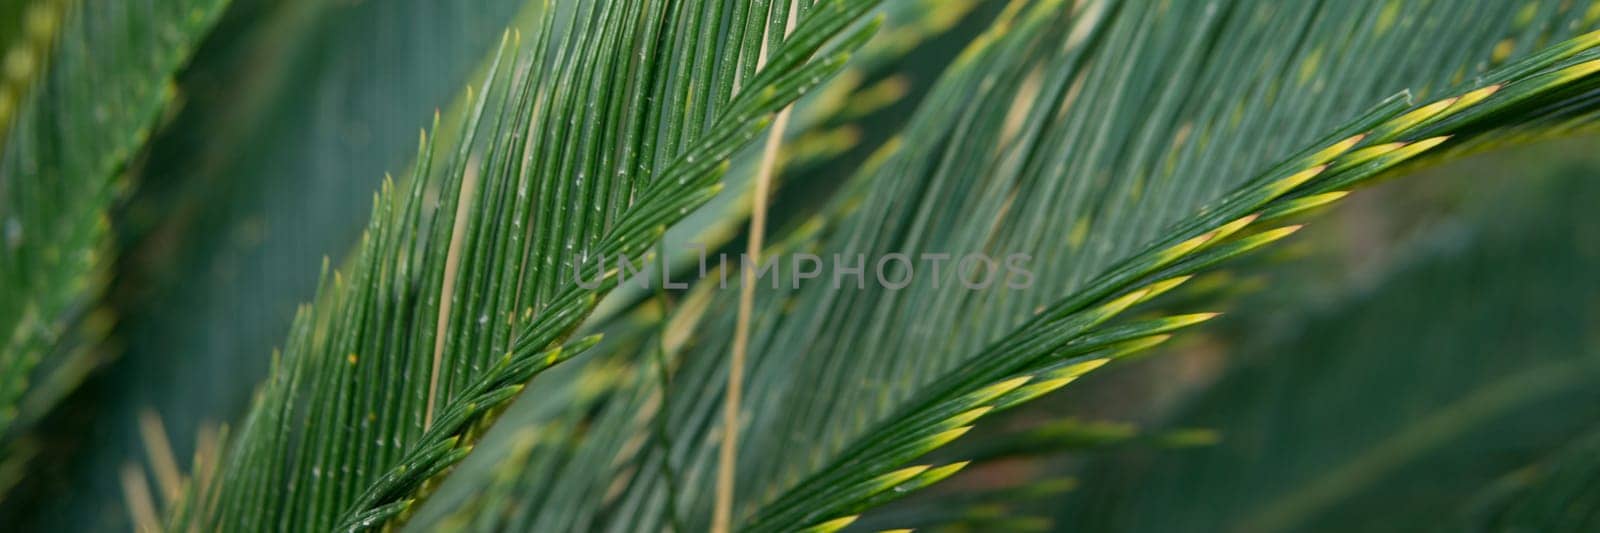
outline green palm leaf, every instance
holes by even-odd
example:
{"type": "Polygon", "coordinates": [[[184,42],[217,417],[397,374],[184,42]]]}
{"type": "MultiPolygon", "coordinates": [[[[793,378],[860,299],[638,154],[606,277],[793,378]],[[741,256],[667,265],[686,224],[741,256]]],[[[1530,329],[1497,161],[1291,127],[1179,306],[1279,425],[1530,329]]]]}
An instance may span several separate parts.
{"type": "MultiPolygon", "coordinates": [[[[879,13],[885,18],[878,37],[861,49],[835,80],[797,101],[782,145],[787,146],[774,178],[774,196],[789,199],[776,206],[777,227],[800,224],[813,215],[818,202],[825,201],[862,162],[903,128],[909,112],[928,90],[941,69],[959,52],[962,45],[998,11],[999,4],[968,0],[939,1],[888,0],[879,13]]],[[[683,251],[702,245],[711,250],[727,248],[746,232],[751,208],[752,180],[763,160],[754,149],[735,156],[726,175],[724,192],[666,232],[661,249],[683,251]]],[[[602,319],[654,294],[653,288],[626,283],[600,307],[595,318],[602,319]]],[[[674,279],[691,279],[699,268],[696,254],[675,253],[669,256],[674,279]]]]}
{"type": "Polygon", "coordinates": [[[765,127],[765,118],[832,74],[872,28],[854,29],[821,60],[808,59],[873,6],[869,3],[827,2],[798,9],[794,34],[762,38],[762,30],[787,18],[785,10],[716,3],[598,2],[546,8],[530,48],[511,40],[466,117],[461,140],[436,169],[432,142],[424,136],[415,173],[402,190],[388,185],[375,199],[374,219],[346,276],[332,273],[323,286],[318,303],[299,314],[284,354],[245,423],[215,485],[189,502],[200,525],[244,529],[270,527],[366,529],[403,514],[428,479],[465,455],[477,433],[473,425],[518,393],[529,378],[593,345],[593,339],[562,345],[617,277],[599,258],[639,257],[668,225],[714,195],[728,157],[765,127]],[[763,68],[757,59],[764,43],[771,53],[763,68]],[[595,289],[571,281],[603,279],[595,289]]]}
{"type": "MultiPolygon", "coordinates": [[[[1592,36],[1533,51],[1532,42],[1577,32],[1585,12],[1550,2],[1527,12],[1484,4],[1404,3],[1345,4],[1093,2],[1078,6],[1019,2],[947,72],[892,150],[868,167],[819,219],[775,249],[868,258],[895,253],[1030,253],[1039,284],[1028,291],[951,289],[960,281],[947,268],[940,290],[926,277],[899,291],[877,286],[834,290],[825,278],[793,285],[791,276],[758,297],[749,386],[756,399],[745,413],[738,482],[739,514],[750,531],[841,526],[861,510],[950,475],[956,467],[909,466],[912,459],[958,436],[981,416],[1042,394],[1119,355],[1154,344],[1204,315],[1113,321],[1127,309],[1181,283],[1187,275],[1287,235],[1272,219],[1337,199],[1341,191],[1424,156],[1448,154],[1518,137],[1552,134],[1585,124],[1591,111],[1582,95],[1592,84],[1592,36]],[[1384,96],[1407,87],[1443,98],[1419,103],[1384,96]],[[1468,73],[1520,51],[1525,57],[1472,78],[1468,73]],[[1442,24],[1466,15],[1467,24],[1442,24]]],[[[537,529],[583,525],[621,530],[700,529],[707,525],[717,419],[731,317],[700,317],[706,308],[731,308],[734,294],[706,292],[709,303],[688,300],[666,329],[695,325],[687,344],[668,343],[669,386],[641,378],[619,392],[581,437],[584,447],[562,463],[530,470],[526,482],[538,496],[512,506],[537,529]]],[[[640,354],[638,373],[659,371],[640,354]]]]}
{"type": "MultiPolygon", "coordinates": [[[[747,530],[837,529],[861,512],[954,474],[964,463],[926,466],[911,461],[965,433],[976,420],[1047,393],[1118,357],[1152,346],[1211,315],[1137,316],[1127,313],[1199,272],[1294,233],[1281,218],[1337,200],[1349,188],[1414,163],[1507,142],[1583,129],[1593,118],[1600,35],[1586,34],[1588,11],[1556,1],[1514,7],[1463,2],[1278,3],[1244,2],[1015,2],[950,67],[897,139],[853,177],[812,222],[783,235],[775,249],[862,260],[896,254],[1027,254],[1027,291],[1003,282],[965,288],[973,273],[954,261],[904,287],[861,284],[845,291],[780,267],[780,282],[759,295],[739,462],[737,516],[747,530]]],[[[304,307],[213,485],[198,484],[172,517],[176,527],[366,529],[402,520],[530,380],[585,351],[600,352],[566,378],[609,377],[598,390],[534,380],[539,401],[594,408],[545,414],[547,434],[510,441],[512,468],[469,508],[511,511],[447,524],[489,529],[702,529],[707,525],[731,318],[706,315],[707,308],[731,308],[734,296],[703,283],[665,318],[649,317],[656,300],[603,327],[626,334],[623,343],[570,338],[619,279],[603,260],[644,255],[668,227],[716,195],[729,159],[765,127],[764,119],[833,75],[873,28],[850,29],[872,2],[736,2],[658,2],[580,2],[542,9],[529,47],[511,38],[460,123],[461,138],[447,149],[425,134],[413,175],[377,194],[369,230],[345,270],[326,274],[315,305],[304,307]]]]}
{"type": "MultiPolygon", "coordinates": [[[[1371,289],[1357,291],[1330,309],[1304,313],[1299,334],[1240,353],[1240,364],[1173,418],[1174,423],[1214,427],[1223,437],[1219,446],[1151,455],[1129,454],[1094,464],[1084,480],[1084,491],[1059,513],[1064,526],[1094,530],[1163,531],[1176,527],[1200,531],[1420,531],[1461,527],[1455,518],[1473,507],[1472,489],[1503,476],[1528,484],[1529,476],[1511,472],[1550,453],[1600,419],[1595,390],[1585,384],[1600,374],[1600,359],[1592,334],[1594,293],[1600,288],[1588,274],[1600,256],[1573,243],[1589,241],[1600,228],[1586,208],[1599,194],[1590,164],[1547,178],[1527,175],[1513,183],[1476,186],[1473,213],[1465,224],[1445,225],[1410,246],[1412,253],[1371,289]]],[[[1556,522],[1583,515],[1554,512],[1561,507],[1529,497],[1502,516],[1507,524],[1538,517],[1556,522]]],[[[1576,481],[1584,477],[1575,469],[1556,476],[1576,481]]],[[[1560,486],[1561,480],[1540,480],[1529,484],[1560,486]]]]}
{"type": "MultiPolygon", "coordinates": [[[[958,52],[947,44],[965,42],[998,11],[996,4],[940,3],[935,10],[921,2],[891,0],[883,5],[884,23],[877,37],[864,46],[835,81],[797,101],[785,145],[794,146],[780,166],[784,176],[776,176],[777,196],[809,198],[830,194],[842,180],[838,174],[857,165],[898,130],[906,110],[914,108],[941,67],[958,52]]],[[[503,491],[524,490],[531,480],[501,484],[491,482],[515,472],[538,471],[560,465],[584,448],[583,434],[571,425],[584,423],[584,417],[596,400],[622,388],[647,392],[632,380],[657,381],[664,377],[655,354],[670,335],[662,331],[663,298],[650,298],[660,289],[626,284],[604,299],[586,329],[603,333],[608,342],[632,339],[620,347],[604,345],[596,349],[613,356],[537,379],[537,395],[526,395],[486,437],[482,443],[407,525],[415,529],[494,524],[493,513],[480,514],[488,498],[511,506],[536,497],[516,498],[500,493],[486,497],[479,495],[493,484],[503,491]],[[648,364],[632,366],[632,354],[650,354],[648,364]],[[576,382],[590,385],[574,391],[565,385],[576,382]]],[[[747,152],[733,159],[722,194],[667,231],[660,246],[664,250],[691,250],[695,244],[718,250],[739,234],[749,217],[748,185],[762,154],[747,152]]],[[[675,263],[670,279],[691,280],[699,266],[693,254],[679,253],[669,258],[675,263]]],[[[803,224],[811,215],[797,208],[789,215],[802,220],[786,220],[785,213],[775,213],[781,225],[803,224]]],[[[513,530],[530,526],[528,515],[510,518],[498,526],[513,530]]],[[[550,520],[545,527],[574,527],[559,520],[550,520]]],[[[652,271],[642,275],[658,280],[659,272],[652,271]]]]}

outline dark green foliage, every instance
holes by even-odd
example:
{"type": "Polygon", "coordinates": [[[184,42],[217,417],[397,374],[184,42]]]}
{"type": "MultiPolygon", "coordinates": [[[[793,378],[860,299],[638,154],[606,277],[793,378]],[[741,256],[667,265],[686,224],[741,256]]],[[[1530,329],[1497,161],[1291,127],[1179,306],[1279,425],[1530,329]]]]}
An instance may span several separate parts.
{"type": "MultiPolygon", "coordinates": [[[[828,199],[777,197],[785,221],[768,253],[807,252],[832,260],[834,271],[803,281],[787,262],[759,283],[734,493],[741,532],[847,528],[861,513],[954,475],[967,463],[915,464],[921,456],[962,436],[980,419],[1038,397],[1214,315],[1173,315],[1147,303],[1200,273],[1295,233],[1284,219],[1340,200],[1351,187],[1469,151],[1592,128],[1600,84],[1600,33],[1588,33],[1600,11],[1576,2],[1144,0],[1024,0],[986,5],[854,0],[587,0],[531,3],[486,62],[487,73],[418,140],[417,159],[403,179],[382,181],[360,242],[345,260],[326,260],[315,296],[296,313],[285,344],[221,455],[202,454],[183,484],[160,452],[152,455],[168,528],[205,530],[705,530],[709,525],[736,292],[715,286],[731,265],[686,291],[618,291],[619,260],[683,254],[685,239],[724,245],[743,223],[744,196],[720,192],[757,174],[760,155],[747,148],[775,114],[802,99],[783,161],[797,166],[781,180],[828,199]],[[884,109],[904,87],[861,84],[969,11],[994,20],[950,61],[894,137],[858,168],[842,150],[865,136],[851,121],[884,109]],[[874,278],[892,253],[910,257],[913,281],[901,288],[874,278]],[[868,46],[884,14],[921,10],[868,46]],[[976,273],[966,255],[983,254],[1012,268],[976,273]],[[493,455],[446,477],[482,441],[493,455]],[[847,178],[816,175],[850,165],[847,178]],[[857,280],[837,270],[860,262],[857,280]]],[[[131,247],[113,304],[131,316],[129,375],[156,376],[174,392],[122,385],[109,373],[80,404],[119,403],[93,416],[120,418],[110,439],[72,469],[91,477],[129,449],[132,410],[147,400],[180,419],[180,438],[206,416],[228,416],[238,385],[220,380],[210,391],[175,390],[217,374],[250,376],[263,365],[227,361],[262,344],[310,278],[261,274],[238,278],[242,265],[296,269],[308,250],[339,244],[351,218],[294,203],[309,191],[358,189],[395,155],[348,162],[315,131],[384,151],[440,95],[390,96],[381,82],[347,83],[349,100],[299,95],[296,84],[322,82],[320,46],[338,44],[368,11],[301,0],[240,7],[223,27],[247,30],[186,79],[206,92],[172,132],[161,137],[139,172],[160,177],[116,220],[131,247]],[[265,216],[328,223],[329,237],[301,246],[262,245],[265,216]],[[229,325],[241,294],[227,287],[265,279],[253,325],[229,325]],[[316,166],[280,189],[272,178],[279,158],[316,166]],[[396,125],[371,117],[416,104],[396,125]],[[230,67],[231,58],[263,59],[263,68],[230,67]],[[320,106],[369,104],[373,109],[334,113],[320,106]],[[256,54],[251,43],[295,43],[256,54]]],[[[18,294],[43,294],[13,313],[34,350],[0,352],[0,364],[28,367],[62,335],[31,316],[66,324],[92,301],[95,260],[64,269],[47,248],[16,254],[18,294]]],[[[33,212],[18,227],[49,227],[76,249],[104,251],[111,198],[110,176],[142,142],[143,132],[109,150],[113,163],[69,207],[33,212]]],[[[63,153],[54,144],[8,142],[4,185],[55,182],[11,179],[16,158],[63,153]]],[[[431,6],[406,4],[386,12],[427,26],[431,6]]],[[[23,115],[17,133],[81,123],[23,115]]],[[[131,508],[140,516],[142,480],[124,472],[131,508]]],[[[467,64],[457,59],[440,85],[456,84],[467,64]]]]}
{"type": "Polygon", "coordinates": [[[344,257],[360,233],[371,209],[371,194],[387,170],[403,169],[415,156],[417,127],[430,123],[436,108],[447,107],[502,35],[524,1],[441,2],[436,0],[364,2],[234,0],[179,82],[183,108],[150,142],[149,153],[130,170],[139,184],[111,221],[122,251],[108,301],[119,319],[113,335],[122,353],[63,406],[63,415],[45,428],[49,456],[40,466],[33,483],[6,501],[7,516],[26,515],[29,526],[46,529],[126,529],[128,517],[123,489],[112,472],[128,461],[144,462],[149,455],[137,425],[141,410],[159,414],[180,461],[191,457],[198,431],[236,420],[249,405],[251,394],[270,366],[269,350],[280,345],[295,308],[315,290],[317,266],[325,256],[344,257]]]}
{"type": "Polygon", "coordinates": [[[1509,472],[1500,480],[1481,491],[1475,506],[1469,508],[1462,530],[1507,532],[1534,531],[1551,533],[1592,531],[1600,527],[1600,515],[1596,511],[1600,498],[1596,481],[1600,471],[1600,436],[1591,432],[1565,448],[1525,467],[1509,472]]]}
{"type": "Polygon", "coordinates": [[[22,28],[17,40],[0,39],[28,59],[28,69],[9,73],[0,93],[0,142],[0,249],[0,390],[0,433],[5,433],[19,416],[36,417],[70,386],[90,362],[81,360],[89,346],[59,344],[72,328],[83,326],[89,343],[105,329],[104,318],[86,320],[105,281],[110,245],[109,209],[119,190],[118,177],[133,154],[141,148],[173,94],[171,80],[226,3],[222,0],[155,0],[142,2],[109,1],[47,2],[5,11],[23,15],[7,22],[22,28]],[[46,386],[33,392],[25,413],[18,413],[31,382],[46,386]],[[46,366],[44,376],[34,370],[48,357],[59,359],[46,366]]]}
{"type": "MultiPolygon", "coordinates": [[[[1600,376],[1600,351],[1592,327],[1600,318],[1600,285],[1592,274],[1600,259],[1600,225],[1588,208],[1600,195],[1591,165],[1545,179],[1525,175],[1514,184],[1479,185],[1476,212],[1466,224],[1445,226],[1412,246],[1412,256],[1377,285],[1328,310],[1305,313],[1300,334],[1235,355],[1242,363],[1171,420],[1178,425],[1215,428],[1223,439],[1217,447],[1132,455],[1098,463],[1085,479],[1081,497],[1060,514],[1066,528],[1129,531],[1413,531],[1460,528],[1458,517],[1475,508],[1475,489],[1503,476],[1525,481],[1529,475],[1511,473],[1600,421],[1600,391],[1589,385],[1600,376]]],[[[1581,520],[1586,504],[1570,514],[1527,497],[1496,517],[1509,523],[1530,519],[1581,520]]]]}

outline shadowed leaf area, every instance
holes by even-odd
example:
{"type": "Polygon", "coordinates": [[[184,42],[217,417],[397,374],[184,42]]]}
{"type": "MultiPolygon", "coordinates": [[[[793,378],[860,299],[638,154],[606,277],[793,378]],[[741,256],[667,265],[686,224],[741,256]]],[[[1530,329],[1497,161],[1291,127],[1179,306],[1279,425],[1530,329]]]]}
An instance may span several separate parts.
{"type": "Polygon", "coordinates": [[[141,409],[159,413],[177,457],[191,457],[200,428],[238,419],[271,362],[264,355],[280,342],[296,306],[314,293],[320,259],[343,256],[358,236],[371,206],[371,194],[387,169],[402,169],[414,155],[416,128],[428,123],[435,108],[445,106],[494,44],[521,1],[500,1],[466,4],[425,1],[348,3],[313,1],[270,2],[235,0],[178,81],[181,108],[151,139],[147,155],[134,164],[131,197],[111,214],[120,254],[109,303],[118,319],[111,363],[93,376],[44,431],[44,444],[33,487],[6,501],[5,513],[39,528],[128,527],[123,491],[114,473],[121,464],[147,456],[137,421],[141,409]]]}
{"type": "Polygon", "coordinates": [[[1478,529],[1515,531],[1521,523],[1545,524],[1527,531],[1582,530],[1593,499],[1557,500],[1583,494],[1579,484],[1594,474],[1576,454],[1593,444],[1575,444],[1568,457],[1524,469],[1600,423],[1600,409],[1592,383],[1600,372],[1600,340],[1593,327],[1600,322],[1600,286],[1591,274],[1600,263],[1600,225],[1588,211],[1600,192],[1593,178],[1600,170],[1591,163],[1546,177],[1520,176],[1516,186],[1456,184],[1479,189],[1473,214],[1424,236],[1380,282],[1327,309],[1303,313],[1300,332],[1235,355],[1240,364],[1170,419],[1172,424],[1212,428],[1222,436],[1218,446],[1157,453],[1130,453],[1092,463],[1081,492],[1059,516],[1070,527],[1127,531],[1406,531],[1478,529]],[[1491,494],[1521,484],[1517,498],[1491,494]]]}
{"type": "Polygon", "coordinates": [[[111,246],[110,207],[124,188],[120,174],[147,139],[173,97],[172,79],[226,2],[218,0],[177,0],[153,2],[134,8],[119,2],[40,2],[8,2],[1,11],[9,14],[0,46],[5,46],[5,75],[0,87],[0,255],[0,428],[0,437],[13,438],[11,424],[35,420],[81,377],[76,368],[105,333],[107,318],[91,312],[106,282],[111,246]]]}

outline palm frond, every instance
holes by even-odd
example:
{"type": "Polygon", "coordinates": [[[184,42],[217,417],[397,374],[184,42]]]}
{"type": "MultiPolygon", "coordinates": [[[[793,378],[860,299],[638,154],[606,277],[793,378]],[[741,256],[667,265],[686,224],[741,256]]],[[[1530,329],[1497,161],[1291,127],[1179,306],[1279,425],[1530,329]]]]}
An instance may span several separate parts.
{"type": "MultiPolygon", "coordinates": [[[[1066,528],[1164,531],[1176,527],[1212,531],[1418,531],[1460,526],[1476,488],[1503,476],[1537,487],[1556,480],[1532,482],[1523,466],[1547,455],[1600,421],[1596,393],[1586,382],[1600,375],[1600,357],[1592,340],[1597,285],[1589,274],[1600,256],[1572,244],[1589,240],[1600,228],[1585,207],[1600,196],[1592,164],[1545,178],[1527,175],[1515,183],[1481,186],[1467,222],[1442,226],[1410,247],[1412,253],[1373,287],[1358,291],[1330,309],[1304,312],[1299,334],[1237,354],[1242,362],[1171,421],[1214,428],[1223,438],[1218,446],[1148,456],[1129,454],[1095,463],[1084,479],[1085,490],[1058,514],[1066,528]]],[[[1540,503],[1504,514],[1506,524],[1535,516],[1540,503]]],[[[1585,514],[1564,514],[1545,506],[1543,519],[1564,520],[1585,514]]]]}
{"type": "Polygon", "coordinates": [[[874,5],[869,2],[804,3],[796,12],[797,28],[787,39],[761,31],[788,18],[788,5],[654,2],[583,2],[546,8],[530,47],[510,36],[463,124],[463,136],[442,167],[433,167],[434,146],[426,134],[420,143],[421,160],[403,190],[387,183],[375,199],[373,221],[347,271],[327,276],[317,303],[299,313],[282,357],[245,422],[213,490],[200,493],[198,525],[248,530],[270,527],[367,529],[403,515],[430,478],[464,456],[479,433],[474,427],[521,390],[527,379],[593,346],[592,338],[567,343],[567,338],[617,278],[604,259],[639,258],[667,226],[714,195],[729,156],[765,128],[765,118],[836,72],[874,27],[860,26],[829,45],[874,5]],[[764,45],[769,53],[764,69],[754,68],[764,45]],[[830,50],[822,60],[810,58],[826,46],[830,50]],[[600,280],[594,288],[572,280],[600,280]]]}
{"type": "MultiPolygon", "coordinates": [[[[584,329],[605,335],[605,342],[595,350],[609,355],[535,379],[536,394],[525,395],[485,437],[478,449],[453,472],[407,525],[414,530],[459,527],[517,529],[531,527],[536,517],[517,512],[542,496],[528,495],[529,487],[550,488],[534,480],[550,475],[589,446],[581,427],[589,425],[590,407],[622,390],[643,393],[653,390],[638,381],[662,382],[671,372],[662,350],[675,350],[691,323],[680,313],[670,324],[661,317],[667,308],[703,308],[709,294],[704,289],[674,305],[655,288],[628,284],[619,287],[602,302],[584,329]],[[495,481],[520,473],[522,480],[510,483],[495,481]],[[574,391],[565,385],[573,382],[591,384],[574,391]],[[503,513],[489,511],[499,504],[507,508],[503,513]],[[569,403],[581,408],[551,409],[569,403]],[[537,428],[529,446],[528,428],[537,428]],[[641,363],[631,354],[648,354],[641,363]],[[618,346],[618,336],[633,340],[618,346]]],[[[905,111],[914,108],[941,67],[959,52],[948,44],[965,42],[995,14],[997,4],[942,2],[933,10],[926,2],[889,0],[879,11],[885,18],[877,37],[861,48],[835,80],[797,101],[786,145],[796,149],[782,152],[781,170],[791,178],[777,180],[778,196],[824,197],[844,180],[839,177],[898,131],[905,111]]],[[[749,219],[748,179],[760,154],[747,152],[733,159],[722,194],[668,230],[659,246],[662,250],[689,250],[699,244],[712,252],[728,246],[749,219]]],[[[671,279],[692,280],[699,265],[690,254],[672,255],[671,279]]],[[[782,226],[804,225],[811,214],[799,210],[777,214],[782,226]]],[[[649,406],[649,395],[608,400],[609,409],[618,410],[618,402],[636,408],[649,406]]],[[[577,515],[544,516],[541,527],[574,527],[565,520],[577,515]]],[[[594,449],[607,449],[626,433],[598,437],[594,449]]],[[[660,274],[652,270],[640,275],[657,280],[660,274]]],[[[665,433],[652,428],[653,439],[665,433]]]]}
{"type": "Polygon", "coordinates": [[[429,122],[436,108],[448,108],[464,83],[481,74],[508,21],[527,28],[532,13],[519,13],[522,0],[349,2],[234,0],[176,84],[184,105],[150,140],[148,153],[126,171],[138,185],[110,219],[119,239],[116,273],[105,300],[118,319],[112,335],[118,355],[57,411],[76,415],[48,420],[44,460],[62,463],[51,476],[34,476],[5,504],[18,527],[57,530],[124,529],[123,488],[107,473],[145,457],[139,412],[153,409],[165,424],[177,457],[189,457],[196,433],[242,415],[271,363],[263,355],[280,342],[296,307],[315,291],[318,262],[326,256],[344,257],[366,225],[371,195],[387,169],[403,169],[415,155],[416,127],[429,122]],[[76,439],[92,430],[96,439],[76,439]]]}
{"type": "MultiPolygon", "coordinates": [[[[1101,326],[1113,315],[1184,280],[1189,273],[1283,235],[1274,229],[1227,242],[1226,235],[1256,221],[1298,209],[1320,194],[1340,190],[1435,148],[1446,135],[1463,135],[1450,141],[1471,143],[1473,130],[1451,123],[1471,115],[1490,116],[1495,96],[1471,103],[1503,81],[1508,92],[1517,84],[1510,81],[1542,68],[1536,62],[1513,66],[1440,102],[1371,114],[1305,146],[1219,201],[1200,205],[1200,215],[1174,226],[1148,219],[1159,215],[1131,208],[1119,214],[1112,199],[1182,205],[1201,177],[1227,176],[1226,171],[1175,173],[1196,178],[1158,195],[1157,177],[1141,192],[1138,181],[1148,158],[1132,157],[1133,169],[1105,169],[1118,177],[1097,195],[1092,184],[1074,193],[1038,197],[1038,210],[1078,205],[1094,214],[1074,222],[1091,226],[1082,249],[1072,246],[1071,232],[1035,255],[1069,270],[1039,278],[1070,280],[1058,290],[1033,292],[1066,296],[1053,301],[1030,302],[991,293],[961,304],[929,294],[922,305],[902,292],[877,301],[876,316],[918,316],[918,323],[899,325],[860,314],[857,329],[814,354],[783,357],[767,382],[756,376],[754,388],[770,387],[772,416],[755,415],[749,433],[772,449],[807,442],[801,449],[822,450],[820,468],[790,454],[758,456],[748,466],[749,477],[787,487],[755,509],[749,529],[780,528],[793,523],[823,523],[853,514],[873,502],[876,490],[890,495],[924,482],[916,470],[899,470],[907,461],[963,432],[977,417],[1056,388],[1126,350],[1158,342],[1161,334],[1197,321],[1186,316],[1101,326]],[[912,313],[914,309],[951,310],[946,322],[912,313]],[[1137,231],[1166,225],[1169,234],[1140,238],[1137,231]],[[822,383],[822,388],[790,385],[787,397],[777,394],[785,384],[822,383]],[[972,324],[969,317],[983,317],[989,324],[972,324]],[[927,329],[900,337],[907,327],[927,329]],[[862,356],[880,352],[886,359],[862,356]]],[[[813,316],[786,317],[773,346],[794,346],[782,337],[826,324],[851,324],[845,313],[861,308],[830,301],[813,316]]],[[[972,239],[949,248],[1007,251],[994,243],[1024,243],[1047,234],[1024,218],[1014,234],[982,225],[972,239]]],[[[1023,185],[991,194],[991,214],[1017,212],[1029,194],[1023,185]]],[[[974,138],[985,139],[983,124],[1002,132],[1003,122],[974,120],[974,138]]],[[[1130,147],[1164,135],[1128,130],[1130,147]]],[[[1140,104],[1130,100],[1129,112],[1164,108],[1160,98],[1140,104]]],[[[1115,42],[1120,25],[1109,26],[1105,50],[1128,50],[1115,42]]],[[[906,250],[888,236],[879,254],[906,250]]],[[[1174,15],[1173,21],[1204,20],[1201,12],[1174,15]]],[[[1065,77],[1048,91],[1065,95],[1070,85],[1065,77]]],[[[1127,59],[1103,64],[1112,69],[1145,62],[1127,59]]],[[[963,132],[962,122],[925,130],[963,132]]],[[[1061,134],[1070,135],[1072,121],[1061,121],[1061,134]]],[[[1543,87],[1538,74],[1522,83],[1543,87]]],[[[1185,57],[1167,49],[1155,57],[1185,57]]],[[[802,292],[797,303],[805,312],[807,303],[802,292]]],[[[930,146],[932,142],[908,142],[907,146],[930,146]]],[[[1165,34],[1155,29],[1144,41],[1165,34]]],[[[1093,166],[1080,171],[1099,176],[1093,166]]],[[[878,228],[874,220],[861,228],[878,228]]],[[[1151,11],[1132,9],[1126,15],[1151,11]]]]}
{"type": "MultiPolygon", "coordinates": [[[[1554,134],[1587,124],[1593,110],[1584,95],[1593,88],[1594,34],[1539,49],[1533,42],[1570,36],[1584,26],[1585,11],[1558,3],[1536,4],[1526,17],[1509,6],[1459,3],[1373,3],[1366,5],[1257,2],[1091,2],[1071,7],[1052,2],[1018,2],[949,69],[891,150],[867,167],[814,224],[786,237],[779,249],[854,260],[897,254],[1029,253],[1037,284],[1027,291],[963,289],[953,267],[897,290],[873,284],[834,290],[827,279],[801,281],[788,272],[759,296],[749,386],[758,399],[747,409],[739,471],[739,514],[750,531],[842,526],[862,510],[951,474],[957,466],[908,466],[912,459],[961,435],[976,419],[1047,392],[1120,355],[1158,343],[1170,332],[1200,322],[1206,316],[1173,316],[1134,321],[1113,319],[1203,269],[1288,235],[1293,228],[1272,227],[1275,219],[1335,200],[1340,192],[1409,163],[1490,145],[1514,137],[1554,134]],[[1411,95],[1442,95],[1440,99],[1413,104],[1411,95]]],[[[732,308],[730,290],[680,312],[697,329],[667,365],[675,370],[665,391],[624,388],[594,421],[578,455],[528,480],[542,496],[517,509],[538,528],[581,524],[616,530],[702,529],[707,523],[715,429],[731,318],[700,316],[705,308],[732,308]],[[669,428],[668,439],[647,438],[656,426],[669,428]]]]}
{"type": "MultiPolygon", "coordinates": [[[[886,0],[879,12],[884,18],[879,35],[853,55],[850,64],[833,80],[797,101],[781,145],[791,148],[781,151],[773,180],[774,196],[785,199],[773,214],[775,227],[800,225],[814,214],[815,207],[804,203],[825,201],[863,160],[900,131],[908,113],[929,89],[942,69],[995,11],[998,4],[971,0],[929,2],[917,0],[886,0]]],[[[709,252],[731,248],[747,230],[752,177],[757,173],[761,153],[750,151],[735,156],[726,175],[724,192],[671,228],[662,239],[661,249],[682,251],[704,245],[709,252]]],[[[601,320],[655,294],[652,288],[624,284],[600,306],[594,319],[601,320]]],[[[699,266],[695,255],[679,253],[665,257],[674,279],[691,279],[699,266]]],[[[653,269],[643,275],[660,276],[653,269]]]]}
{"type": "Polygon", "coordinates": [[[102,287],[110,248],[108,211],[119,190],[118,174],[142,145],[173,96],[171,80],[226,2],[222,0],[179,0],[150,2],[136,6],[126,2],[14,1],[18,33],[7,35],[7,76],[0,88],[0,243],[0,351],[0,432],[5,432],[19,416],[35,416],[69,388],[85,363],[71,356],[83,354],[107,326],[105,318],[84,320],[102,287]],[[50,385],[34,393],[30,413],[18,413],[31,381],[50,385]],[[74,327],[84,327],[87,343],[58,345],[74,327]],[[55,359],[47,376],[38,376],[35,368],[48,358],[55,359]]]}

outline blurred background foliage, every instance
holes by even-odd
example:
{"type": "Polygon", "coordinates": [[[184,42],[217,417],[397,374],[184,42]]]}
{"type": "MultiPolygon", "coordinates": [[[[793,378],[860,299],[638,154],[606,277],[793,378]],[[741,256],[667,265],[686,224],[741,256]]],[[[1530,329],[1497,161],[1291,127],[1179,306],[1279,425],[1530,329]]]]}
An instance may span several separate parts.
{"type": "Polygon", "coordinates": [[[123,496],[113,472],[133,454],[144,454],[136,415],[147,408],[159,414],[178,457],[189,457],[201,425],[236,419],[269,366],[265,355],[280,342],[296,306],[310,298],[323,257],[339,258],[350,249],[369,215],[372,194],[385,173],[402,171],[413,157],[417,130],[430,122],[435,109],[448,106],[523,3],[519,1],[441,2],[428,0],[380,2],[236,0],[199,48],[200,52],[180,77],[177,109],[133,166],[138,188],[117,213],[117,274],[106,300],[120,318],[114,334],[120,353],[59,410],[41,438],[48,453],[35,467],[45,469],[9,498],[6,513],[25,513],[43,528],[82,526],[84,518],[125,525],[123,496]],[[88,517],[64,509],[99,509],[88,517]]]}
{"type": "MultiPolygon", "coordinates": [[[[1481,155],[1358,193],[1286,248],[1205,277],[1166,299],[1162,309],[1227,310],[1230,315],[1152,355],[1125,362],[987,425],[938,454],[951,460],[976,459],[974,466],[934,489],[867,515],[858,525],[968,530],[1216,531],[1486,529],[1590,530],[1600,517],[1595,437],[1600,428],[1600,277],[1600,220],[1590,207],[1600,204],[1600,139],[1579,138],[1481,155]]],[[[124,496],[113,473],[127,461],[143,461],[151,441],[138,413],[153,411],[178,458],[195,452],[193,437],[242,413],[297,305],[310,298],[324,257],[340,262],[366,223],[372,192],[385,172],[401,173],[411,161],[416,133],[474,77],[502,28],[519,20],[523,2],[233,0],[176,79],[173,105],[125,171],[133,185],[112,209],[114,264],[101,304],[118,318],[93,360],[98,369],[27,437],[29,473],[0,500],[0,522],[45,530],[127,528],[124,496]]],[[[906,2],[852,70],[800,105],[777,190],[776,227],[797,227],[902,126],[945,64],[999,12],[1002,2],[906,2]]],[[[743,190],[734,171],[723,199],[676,229],[677,239],[735,245],[742,242],[743,190]]],[[[628,322],[659,320],[645,293],[619,293],[594,328],[620,332],[606,341],[646,351],[659,333],[628,322]]],[[[464,468],[486,470],[518,450],[518,429],[552,415],[520,404],[464,468]]],[[[471,489],[445,484],[418,523],[446,522],[468,504],[471,489]]],[[[0,2],[0,36],[23,35],[13,27],[24,2],[0,2]]]]}

